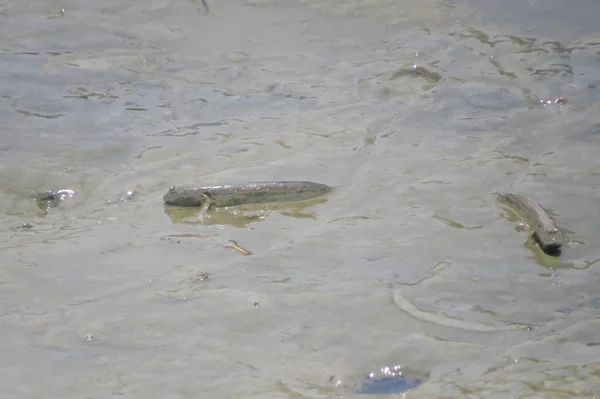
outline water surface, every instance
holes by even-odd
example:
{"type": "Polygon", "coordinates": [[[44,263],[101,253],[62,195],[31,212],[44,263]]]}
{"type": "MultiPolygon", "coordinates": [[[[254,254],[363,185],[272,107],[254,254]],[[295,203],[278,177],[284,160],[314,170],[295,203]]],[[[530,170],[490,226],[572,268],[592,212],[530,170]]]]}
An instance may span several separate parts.
{"type": "Polygon", "coordinates": [[[0,379],[1,397],[321,398],[358,396],[369,373],[400,364],[408,377],[423,381],[406,395],[415,398],[469,397],[586,398],[599,396],[598,232],[600,100],[598,5],[593,1],[499,2],[470,0],[446,2],[377,0],[372,2],[259,0],[210,2],[208,14],[199,1],[74,2],[7,2],[0,5],[0,118],[1,253],[0,282],[0,346],[5,358],[0,379]],[[170,185],[198,181],[207,184],[251,180],[313,180],[336,187],[326,201],[295,206],[225,211],[207,220],[195,212],[181,216],[165,211],[161,198],[170,185]],[[571,243],[561,258],[550,258],[524,243],[526,237],[493,201],[495,191],[528,194],[553,211],[562,227],[570,231],[571,243]],[[33,201],[38,192],[71,189],[78,195],[45,214],[33,201]],[[254,253],[247,257],[227,246],[230,238],[254,253]]]}

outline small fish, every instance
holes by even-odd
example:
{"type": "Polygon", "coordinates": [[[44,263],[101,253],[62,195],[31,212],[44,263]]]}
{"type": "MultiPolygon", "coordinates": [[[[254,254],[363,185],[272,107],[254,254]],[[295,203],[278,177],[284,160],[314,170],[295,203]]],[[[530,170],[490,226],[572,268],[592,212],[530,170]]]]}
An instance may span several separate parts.
{"type": "Polygon", "coordinates": [[[320,196],[329,192],[331,187],[320,183],[300,181],[267,181],[265,182],[254,182],[238,184],[211,185],[207,186],[197,185],[180,185],[170,187],[168,191],[163,198],[165,205],[183,207],[202,207],[208,210],[212,207],[226,207],[255,204],[282,202],[291,202],[307,200],[320,196]]]}
{"type": "Polygon", "coordinates": [[[542,251],[547,254],[553,256],[557,256],[561,254],[565,241],[565,236],[563,231],[558,228],[556,221],[550,213],[533,199],[517,194],[508,193],[498,195],[498,200],[507,205],[521,216],[527,224],[532,233],[532,237],[538,244],[542,251]]]}

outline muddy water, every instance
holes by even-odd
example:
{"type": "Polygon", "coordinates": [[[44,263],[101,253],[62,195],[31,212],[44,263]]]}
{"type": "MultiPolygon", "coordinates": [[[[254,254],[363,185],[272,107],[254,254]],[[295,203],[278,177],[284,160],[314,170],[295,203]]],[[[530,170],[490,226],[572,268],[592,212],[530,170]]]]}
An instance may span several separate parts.
{"type": "Polygon", "coordinates": [[[599,396],[598,231],[600,104],[599,43],[596,2],[514,2],[502,7],[487,1],[444,2],[378,1],[365,2],[256,0],[209,3],[208,14],[200,2],[4,2],[0,7],[0,77],[1,154],[0,347],[3,353],[1,397],[321,398],[354,396],[369,373],[401,364],[409,377],[423,380],[408,397],[507,397],[580,398],[599,396]],[[314,180],[336,187],[325,201],[221,211],[210,215],[164,209],[161,198],[171,184],[199,181],[206,184],[252,180],[314,180]],[[495,191],[512,191],[530,196],[553,211],[572,241],[560,259],[548,257],[530,244],[492,199],[495,191]],[[33,200],[39,192],[70,189],[78,194],[44,213],[33,200]],[[254,253],[248,257],[227,246],[230,238],[254,253]]]}

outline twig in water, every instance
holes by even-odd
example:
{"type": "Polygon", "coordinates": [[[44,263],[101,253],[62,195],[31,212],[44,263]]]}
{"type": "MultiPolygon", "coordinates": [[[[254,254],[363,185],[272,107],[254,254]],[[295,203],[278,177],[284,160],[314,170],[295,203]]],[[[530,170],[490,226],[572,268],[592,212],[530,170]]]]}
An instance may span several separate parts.
{"type": "Polygon", "coordinates": [[[235,249],[245,255],[252,255],[252,252],[246,249],[239,246],[235,240],[229,240],[230,246],[231,247],[235,249]]]}

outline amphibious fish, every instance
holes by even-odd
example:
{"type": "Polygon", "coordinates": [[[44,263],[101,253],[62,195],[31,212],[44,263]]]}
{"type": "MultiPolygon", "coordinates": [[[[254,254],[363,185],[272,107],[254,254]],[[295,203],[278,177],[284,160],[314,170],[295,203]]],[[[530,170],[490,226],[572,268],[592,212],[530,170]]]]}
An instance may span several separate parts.
{"type": "Polygon", "coordinates": [[[507,193],[498,195],[498,200],[507,205],[521,216],[528,225],[534,239],[545,253],[551,255],[560,255],[565,239],[563,231],[558,228],[556,221],[552,215],[538,203],[532,199],[518,194],[507,193]]]}
{"type": "Polygon", "coordinates": [[[178,185],[170,187],[168,191],[163,197],[164,205],[182,207],[203,207],[208,210],[212,207],[227,207],[243,205],[282,202],[291,202],[307,200],[326,194],[331,190],[329,186],[319,183],[304,181],[260,181],[237,184],[211,185],[204,186],[200,185],[178,185]]]}

